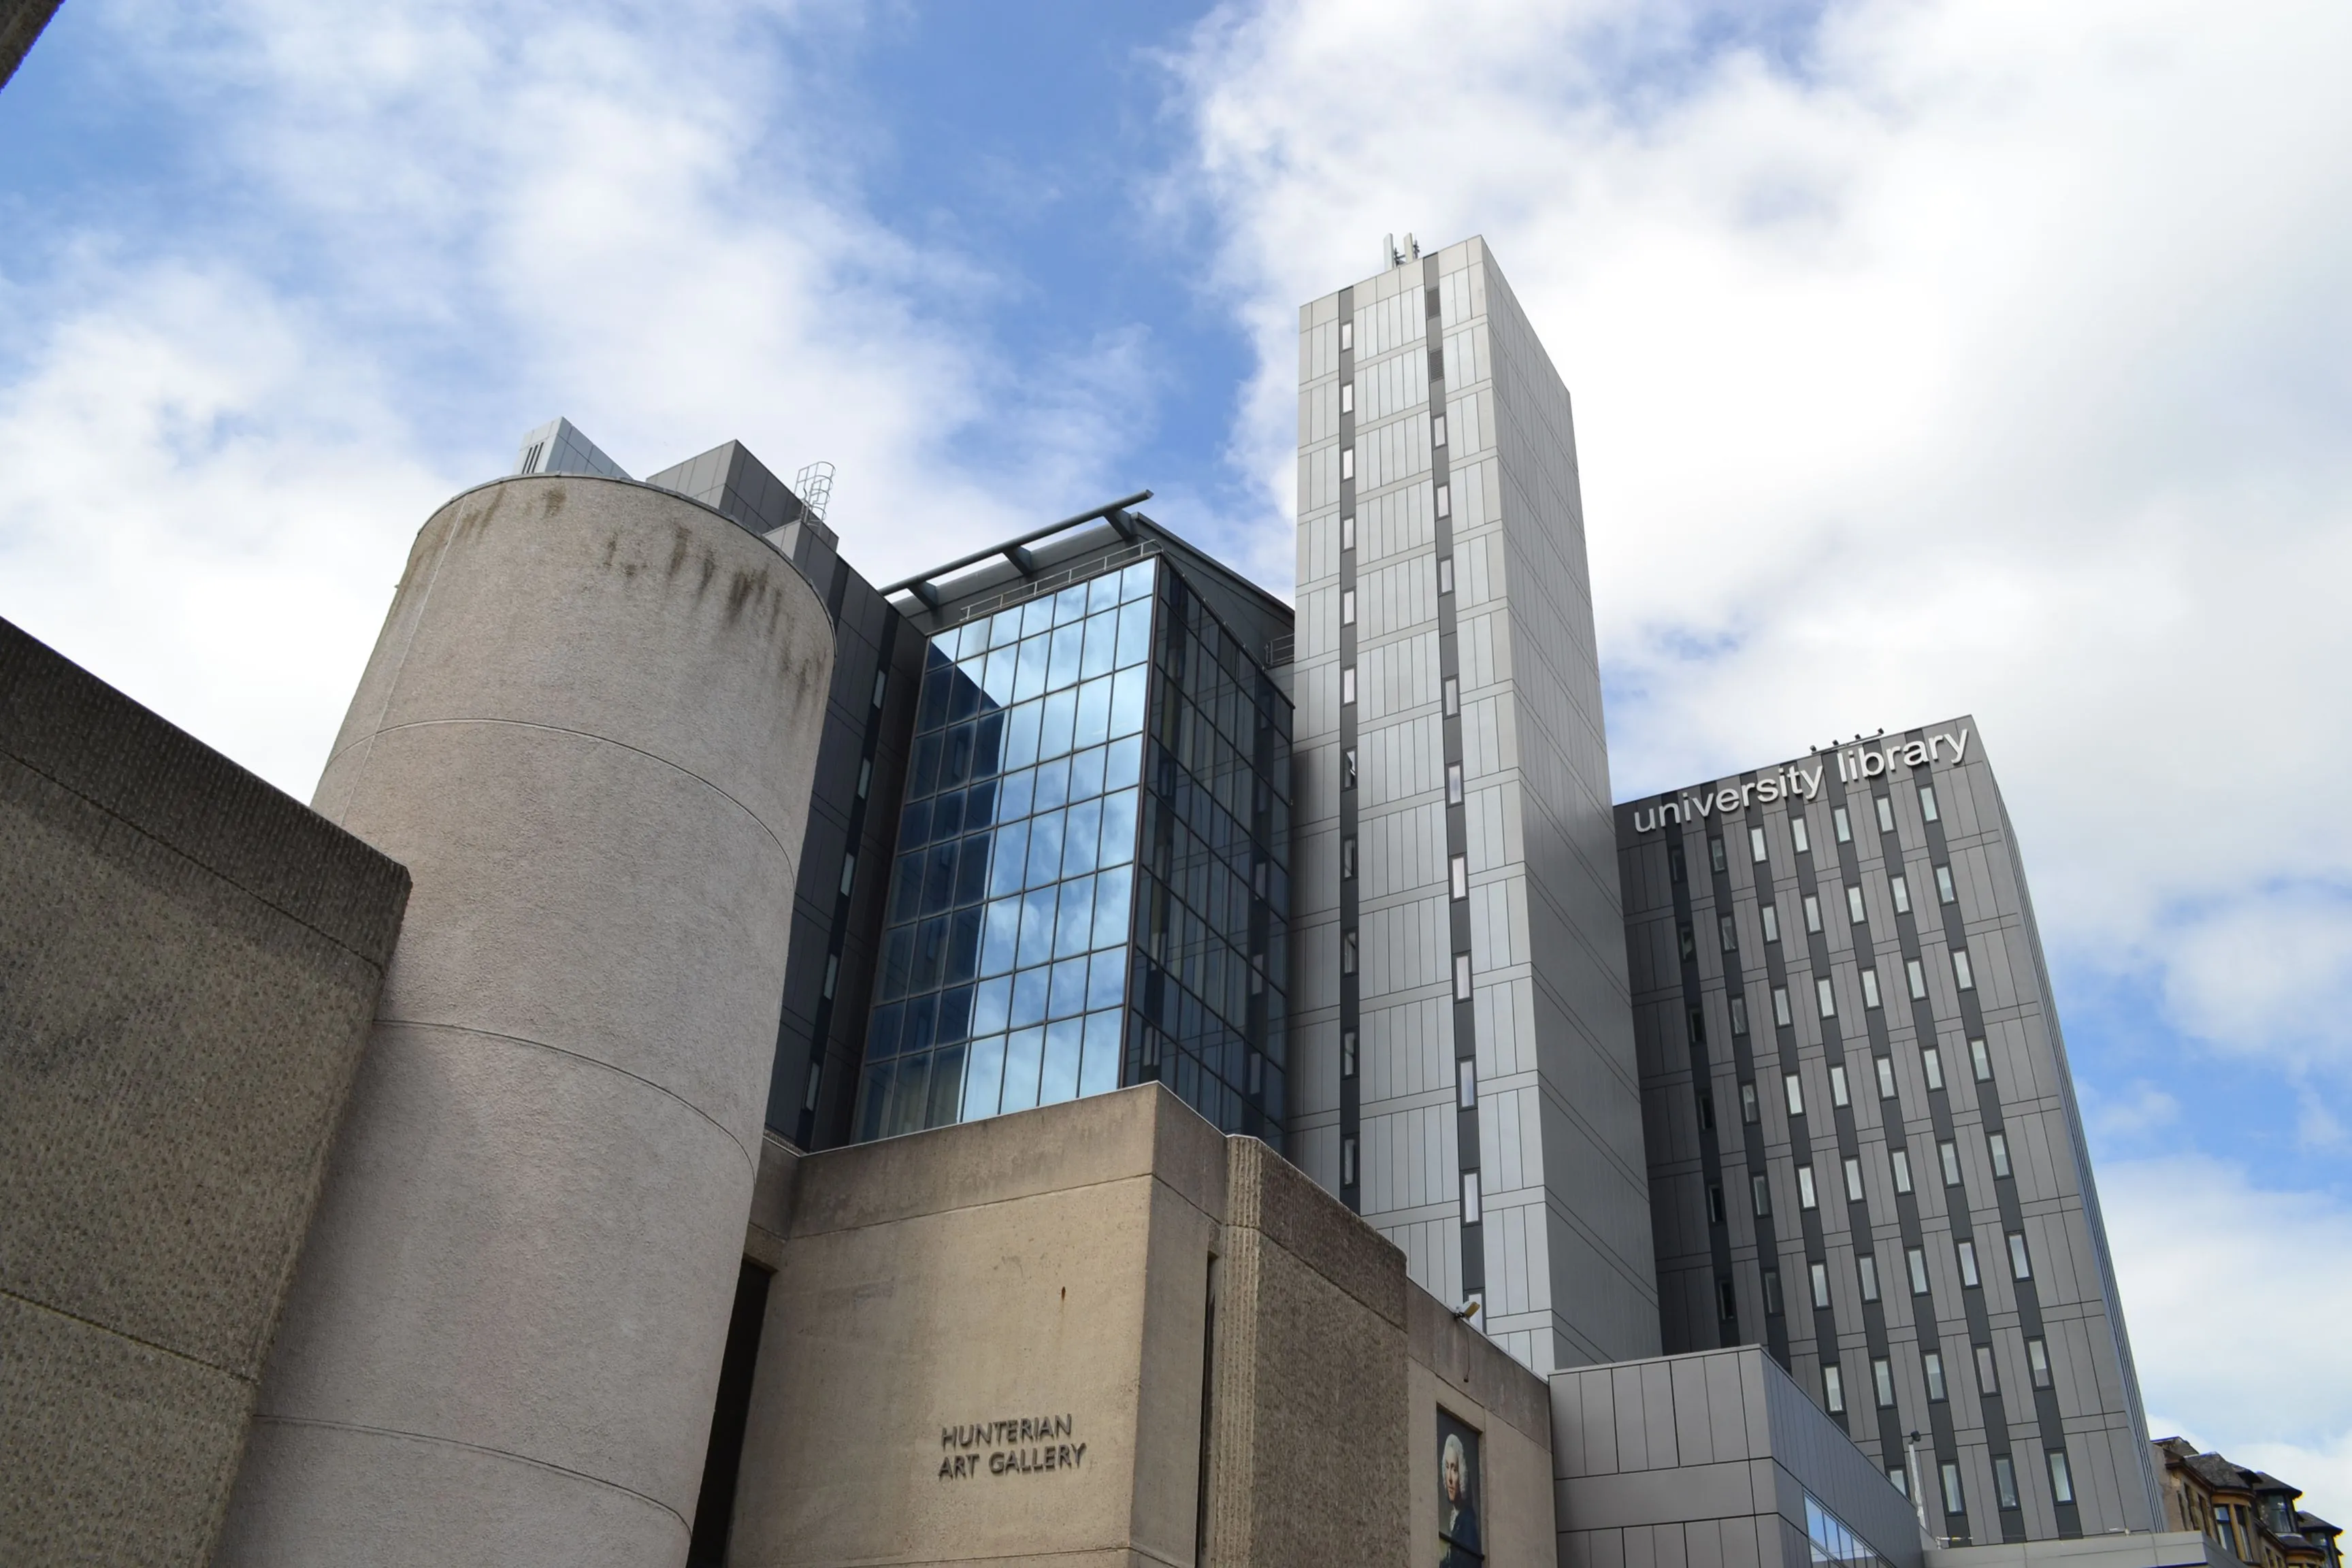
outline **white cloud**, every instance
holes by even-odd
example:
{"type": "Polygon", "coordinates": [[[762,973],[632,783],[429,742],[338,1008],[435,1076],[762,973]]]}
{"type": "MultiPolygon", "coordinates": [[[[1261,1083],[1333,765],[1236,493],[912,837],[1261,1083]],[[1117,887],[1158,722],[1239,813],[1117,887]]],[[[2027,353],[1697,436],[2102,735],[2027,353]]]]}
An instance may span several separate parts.
{"type": "Polygon", "coordinates": [[[2283,880],[2352,880],[2352,830],[2320,783],[2352,769],[2352,731],[2336,722],[2352,639],[2338,585],[2352,574],[2352,300],[2338,281],[2352,271],[2352,100],[2336,79],[2352,15],[2285,5],[1846,3],[1739,46],[1752,13],[1622,4],[1421,5],[1305,1],[1218,16],[1182,62],[1198,144],[1188,186],[1224,224],[1218,276],[1263,345],[1242,437],[1265,486],[1268,533],[1288,527],[1296,304],[1371,270],[1380,235],[1411,227],[1427,243],[1484,231],[1575,394],[1602,648],[1619,700],[1609,715],[1620,795],[1702,777],[1858,731],[1975,712],[2030,858],[2046,940],[2075,960],[2119,973],[2154,967],[2185,1026],[2295,1063],[2352,1060],[2335,998],[2352,957],[2352,922],[2302,927],[2295,954],[2219,973],[2268,931],[2181,910],[2265,907],[2283,880]]]}

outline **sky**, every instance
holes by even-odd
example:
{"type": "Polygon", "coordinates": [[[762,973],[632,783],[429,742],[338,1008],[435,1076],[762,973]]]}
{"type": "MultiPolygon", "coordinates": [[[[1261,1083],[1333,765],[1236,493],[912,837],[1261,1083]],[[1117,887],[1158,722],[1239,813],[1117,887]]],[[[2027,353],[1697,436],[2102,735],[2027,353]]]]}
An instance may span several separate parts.
{"type": "Polygon", "coordinates": [[[1486,237],[1573,393],[1617,796],[1699,781],[1857,733],[1972,713],[2020,836],[2086,1120],[2151,1424],[2295,1479],[2317,1510],[2352,1523],[2352,1337],[2333,1331],[2352,1277],[2352,826],[2327,780],[2352,773],[2352,10],[2270,0],[1857,0],[1845,4],[1298,0],[1260,5],[399,0],[326,9],[286,0],[68,0],[0,100],[0,613],[247,766],[307,799],[418,525],[447,494],[510,469],[520,434],[562,413],[638,475],[738,437],[781,474],[829,459],[844,550],[877,582],[1147,486],[1152,514],[1283,591],[1292,580],[1297,305],[1375,271],[1384,234],[1486,237]]]}

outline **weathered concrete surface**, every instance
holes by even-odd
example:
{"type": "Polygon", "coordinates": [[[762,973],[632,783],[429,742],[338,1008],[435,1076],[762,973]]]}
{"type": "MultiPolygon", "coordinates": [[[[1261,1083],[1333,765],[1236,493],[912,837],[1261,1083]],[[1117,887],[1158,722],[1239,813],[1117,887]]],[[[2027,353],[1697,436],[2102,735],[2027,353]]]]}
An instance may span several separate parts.
{"type": "Polygon", "coordinates": [[[509,479],[460,495],[426,523],[317,794],[319,808],[410,865],[416,888],[351,1117],[274,1351],[222,1563],[676,1564],[685,1553],[757,1164],[795,871],[833,650],[824,608],[803,577],[772,549],[696,502],[641,485],[568,475],[509,479]]]}
{"type": "Polygon", "coordinates": [[[409,887],[403,868],[0,621],[0,1560],[18,1568],[54,1563],[202,1563],[209,1553],[229,1491],[268,1347],[362,1049],[409,887]]]}

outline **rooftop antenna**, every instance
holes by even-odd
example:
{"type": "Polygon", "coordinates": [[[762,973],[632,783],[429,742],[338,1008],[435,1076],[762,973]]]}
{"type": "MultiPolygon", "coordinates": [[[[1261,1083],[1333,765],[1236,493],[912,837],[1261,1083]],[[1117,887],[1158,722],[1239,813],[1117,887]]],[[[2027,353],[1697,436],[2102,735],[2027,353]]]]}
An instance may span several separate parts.
{"type": "Polygon", "coordinates": [[[1401,259],[1395,242],[1395,236],[1392,232],[1384,236],[1382,248],[1384,268],[1392,268],[1400,264],[1401,259]]]}
{"type": "Polygon", "coordinates": [[[805,515],[820,524],[824,523],[835,472],[835,464],[818,460],[804,466],[795,476],[793,489],[801,501],[805,515]]]}
{"type": "Polygon", "coordinates": [[[1405,256],[1400,258],[1400,262],[1403,259],[1420,259],[1422,251],[1413,235],[1408,231],[1404,237],[1405,256]]]}

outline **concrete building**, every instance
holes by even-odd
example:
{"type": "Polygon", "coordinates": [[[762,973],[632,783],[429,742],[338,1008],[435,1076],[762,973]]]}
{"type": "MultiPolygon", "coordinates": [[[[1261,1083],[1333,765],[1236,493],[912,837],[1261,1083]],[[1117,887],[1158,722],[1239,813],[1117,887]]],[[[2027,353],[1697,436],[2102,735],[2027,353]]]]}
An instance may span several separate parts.
{"type": "Polygon", "coordinates": [[[2323,1518],[2296,1507],[2302,1490],[2265,1472],[2237,1466],[2218,1452],[2201,1452],[2182,1437],[2170,1436],[2150,1443],[2151,1458],[2158,1478],[2167,1529],[2199,1532],[2207,1538],[2214,1562],[2247,1564],[2249,1568],[2341,1568],[2340,1530],[2323,1518]]]}
{"type": "Polygon", "coordinates": [[[1415,1280],[1444,1300],[1480,1301],[1489,1332],[1534,1371],[1649,1355],[1660,1348],[1638,1087],[1630,1027],[1605,747],[1570,406],[1566,389],[1482,241],[1473,239],[1425,257],[1391,253],[1391,266],[1301,310],[1297,658],[1296,1056],[1290,1131],[1301,1165],[1405,1249],[1415,1280]]]}
{"type": "Polygon", "coordinates": [[[1900,1486],[1917,1480],[1933,1533],[1964,1542],[2011,1542],[2157,1529],[2160,1517],[2138,1392],[2074,1091],[2016,843],[1977,721],[1965,716],[1624,804],[1617,813],[1666,1349],[1761,1343],[1900,1486]],[[1913,1460],[1906,1436],[1927,1434],[1913,1460]]]}

